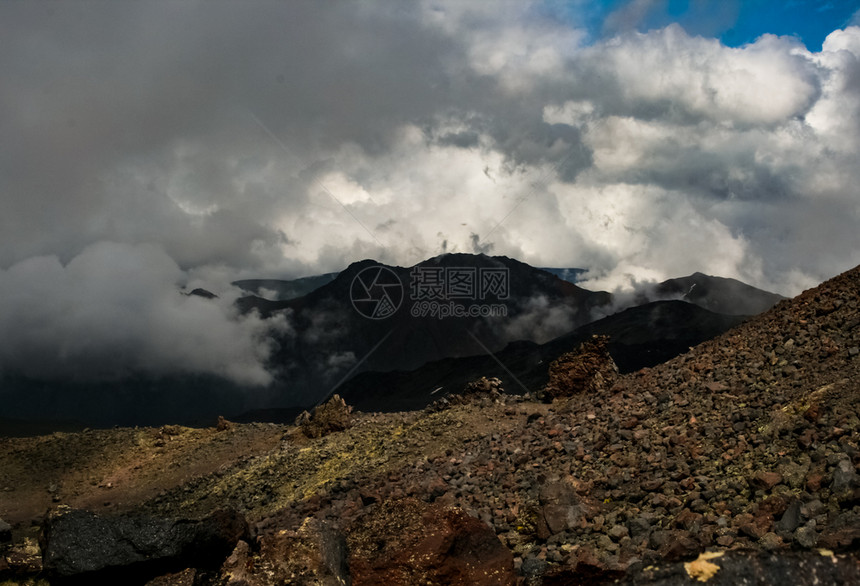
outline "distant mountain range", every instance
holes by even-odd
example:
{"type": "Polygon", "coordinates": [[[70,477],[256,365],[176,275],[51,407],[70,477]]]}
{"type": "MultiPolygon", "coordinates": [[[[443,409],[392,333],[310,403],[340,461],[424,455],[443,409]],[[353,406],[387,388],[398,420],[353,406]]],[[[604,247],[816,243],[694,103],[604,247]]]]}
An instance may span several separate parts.
{"type": "Polygon", "coordinates": [[[596,310],[610,305],[612,299],[609,293],[587,291],[552,274],[506,257],[447,253],[407,268],[382,265],[370,259],[353,263],[330,282],[300,298],[285,300],[270,300],[257,296],[248,296],[237,300],[242,311],[258,311],[264,318],[280,312],[288,312],[294,333],[277,339],[280,348],[272,362],[292,399],[298,402],[314,402],[325,397],[332,388],[350,376],[366,370],[384,371],[416,369],[430,361],[499,351],[509,343],[520,339],[543,342],[592,321],[596,310]],[[366,300],[368,289],[381,274],[390,280],[389,292],[393,289],[390,314],[383,317],[370,315],[376,301],[372,294],[384,292],[379,282],[366,300]],[[464,314],[460,317],[433,315],[434,310],[447,311],[453,306],[464,314]],[[495,288],[480,280],[488,274],[499,278],[495,288]],[[502,310],[503,315],[485,315],[492,309],[502,310]]]}
{"type": "MultiPolygon", "coordinates": [[[[542,386],[549,362],[595,333],[610,335],[610,352],[623,372],[658,364],[738,324],[744,316],[763,312],[783,297],[732,280],[698,274],[644,286],[624,303],[607,292],[591,292],[572,283],[583,269],[538,269],[511,258],[449,253],[409,267],[386,266],[369,259],[353,264],[343,271],[289,281],[267,279],[236,281],[236,285],[251,293],[237,300],[238,309],[268,318],[283,313],[290,323],[290,334],[272,334],[276,348],[268,366],[275,375],[275,383],[263,392],[248,393],[234,383],[211,376],[164,376],[96,384],[68,381],[53,383],[33,381],[7,373],[0,380],[0,399],[4,406],[4,417],[26,420],[68,418],[90,425],[185,423],[205,423],[219,414],[249,413],[245,418],[268,419],[313,405],[338,391],[361,409],[406,409],[422,405],[447,392],[459,389],[472,378],[485,375],[499,376],[510,392],[542,386]],[[441,317],[438,312],[456,310],[465,315],[441,317]]],[[[203,290],[190,293],[209,297],[203,290]]]]}
{"type": "MultiPolygon", "coordinates": [[[[538,269],[510,258],[448,253],[407,268],[382,265],[371,260],[355,263],[324,285],[302,297],[281,301],[248,296],[238,302],[243,311],[258,311],[264,316],[287,312],[296,334],[279,340],[280,349],[271,366],[279,372],[290,404],[313,404],[337,390],[359,406],[379,410],[400,405],[410,408],[427,399],[424,395],[427,384],[451,390],[466,383],[472,374],[492,372],[511,386],[516,378],[539,386],[546,374],[546,363],[594,333],[611,335],[611,354],[624,372],[660,363],[739,324],[743,316],[761,313],[783,298],[734,280],[700,274],[646,285],[635,292],[627,308],[607,292],[590,292],[572,283],[585,269],[538,269]],[[428,302],[419,298],[416,281],[426,271],[442,275],[469,269],[477,276],[482,270],[497,270],[505,273],[509,288],[505,296],[491,295],[484,299],[456,299],[466,310],[484,305],[503,305],[507,315],[439,318],[414,312],[428,302]],[[379,270],[401,289],[396,305],[385,319],[369,319],[361,314],[361,303],[375,303],[374,299],[353,303],[357,278],[379,270]]],[[[438,303],[449,303],[442,294],[438,303]]]]}
{"type": "Polygon", "coordinates": [[[264,279],[250,279],[235,281],[233,285],[254,296],[266,297],[266,291],[274,295],[275,300],[281,301],[293,299],[303,296],[333,281],[339,273],[333,272],[290,280],[264,279]]]}

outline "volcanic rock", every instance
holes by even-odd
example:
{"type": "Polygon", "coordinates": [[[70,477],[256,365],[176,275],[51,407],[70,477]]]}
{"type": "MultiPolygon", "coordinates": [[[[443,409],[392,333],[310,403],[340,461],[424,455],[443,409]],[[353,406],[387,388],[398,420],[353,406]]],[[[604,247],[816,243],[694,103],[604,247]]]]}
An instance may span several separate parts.
{"type": "Polygon", "coordinates": [[[351,424],[351,414],[352,410],[340,396],[335,394],[325,403],[314,408],[311,414],[304,412],[296,419],[296,424],[308,438],[319,438],[334,432],[342,431],[349,428],[351,424]]]}
{"type": "Polygon", "coordinates": [[[584,498],[577,494],[575,486],[570,478],[551,481],[542,486],[539,493],[540,511],[538,515],[536,527],[538,537],[544,539],[564,531],[583,527],[586,523],[588,518],[594,516],[597,508],[596,504],[589,502],[584,498]]]}
{"type": "Polygon", "coordinates": [[[262,586],[273,583],[285,584],[289,583],[335,585],[350,584],[351,580],[346,542],[343,533],[327,522],[307,517],[296,530],[285,529],[260,537],[260,555],[252,559],[247,543],[240,542],[222,567],[222,576],[230,585],[262,586]]]}
{"type": "Polygon", "coordinates": [[[21,578],[25,579],[41,572],[43,567],[42,556],[42,551],[37,541],[31,537],[27,537],[12,545],[0,555],[0,580],[10,577],[14,579],[21,578]]]}
{"type": "Polygon", "coordinates": [[[544,392],[549,400],[560,397],[564,397],[579,393],[586,393],[591,394],[609,390],[618,377],[618,369],[608,351],[608,336],[593,336],[591,340],[582,344],[576,351],[564,354],[550,364],[549,379],[544,392]]]}
{"type": "Polygon", "coordinates": [[[446,508],[436,504],[429,505],[410,499],[386,503],[367,516],[356,521],[356,527],[348,537],[353,585],[401,584],[500,585],[516,583],[512,553],[499,540],[491,528],[476,518],[468,515],[461,510],[446,508]]]}
{"type": "Polygon", "coordinates": [[[247,533],[247,525],[244,518],[234,511],[218,511],[201,520],[167,519],[139,516],[102,517],[83,510],[72,510],[51,515],[44,526],[44,567],[50,574],[61,577],[110,575],[112,579],[122,581],[123,576],[156,575],[172,568],[218,566],[232,549],[237,541],[247,533]]]}

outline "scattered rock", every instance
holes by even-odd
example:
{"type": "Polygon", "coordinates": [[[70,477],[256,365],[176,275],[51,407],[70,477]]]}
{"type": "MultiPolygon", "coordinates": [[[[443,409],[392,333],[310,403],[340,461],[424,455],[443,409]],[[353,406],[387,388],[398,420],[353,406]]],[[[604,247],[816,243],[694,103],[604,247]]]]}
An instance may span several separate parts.
{"type": "Polygon", "coordinates": [[[860,540],[860,516],[850,513],[845,513],[839,517],[836,521],[824,529],[819,538],[817,546],[833,550],[841,550],[850,548],[860,540]]]}
{"type": "Polygon", "coordinates": [[[250,548],[247,541],[240,540],[230,555],[225,561],[221,569],[221,578],[225,586],[263,586],[262,582],[257,576],[253,575],[254,562],[251,555],[250,548]]]}
{"type": "Polygon", "coordinates": [[[775,528],[779,534],[791,534],[799,527],[801,520],[801,505],[800,501],[794,501],[787,508],[780,519],[775,523],[775,528]]]}

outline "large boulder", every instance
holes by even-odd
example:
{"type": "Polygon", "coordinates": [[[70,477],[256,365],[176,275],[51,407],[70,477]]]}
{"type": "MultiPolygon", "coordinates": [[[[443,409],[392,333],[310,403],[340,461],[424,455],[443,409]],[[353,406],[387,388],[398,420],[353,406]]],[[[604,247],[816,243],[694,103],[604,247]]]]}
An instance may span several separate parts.
{"type": "Polygon", "coordinates": [[[544,390],[544,398],[548,400],[580,393],[594,393],[611,389],[618,377],[618,369],[609,352],[607,336],[593,336],[591,340],[585,342],[575,351],[564,354],[551,363],[549,370],[549,380],[544,390]]]}
{"type": "Polygon", "coordinates": [[[540,508],[538,512],[536,523],[536,533],[538,538],[547,539],[551,536],[562,532],[576,530],[584,528],[588,522],[599,510],[599,504],[588,498],[579,495],[572,478],[568,477],[562,479],[549,481],[540,487],[539,498],[540,508]]]}
{"type": "Polygon", "coordinates": [[[503,545],[490,527],[480,520],[460,510],[410,499],[383,503],[371,513],[356,520],[348,536],[352,582],[355,586],[385,584],[394,585],[429,584],[468,585],[507,585],[516,583],[512,552],[503,545]]]}
{"type": "Polygon", "coordinates": [[[190,567],[218,567],[248,530],[244,517],[234,511],[218,511],[201,520],[167,519],[142,516],[100,516],[84,510],[67,510],[51,515],[46,522],[43,533],[45,569],[51,576],[121,580],[128,576],[152,576],[190,567]]]}
{"type": "Polygon", "coordinates": [[[299,415],[295,423],[308,438],[319,438],[331,433],[345,430],[350,427],[352,418],[351,414],[352,410],[340,396],[336,394],[326,402],[314,408],[311,414],[306,411],[299,415]]]}
{"type": "Polygon", "coordinates": [[[227,586],[264,586],[268,584],[317,584],[321,586],[345,586],[351,584],[346,538],[340,530],[330,523],[308,516],[297,529],[283,529],[262,535],[259,540],[260,550],[258,556],[252,556],[244,543],[239,544],[222,569],[222,577],[226,579],[227,586]]]}

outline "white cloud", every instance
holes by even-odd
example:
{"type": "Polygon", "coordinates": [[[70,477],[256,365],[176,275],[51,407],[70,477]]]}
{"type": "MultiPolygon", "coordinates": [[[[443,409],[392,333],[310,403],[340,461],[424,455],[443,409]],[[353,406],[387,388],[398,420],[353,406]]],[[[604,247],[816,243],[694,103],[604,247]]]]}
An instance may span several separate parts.
{"type": "MultiPolygon", "coordinates": [[[[272,380],[264,365],[271,349],[265,335],[272,327],[286,333],[286,324],[282,319],[265,323],[255,316],[239,317],[232,305],[235,295],[211,299],[184,295],[179,287],[188,278],[159,247],[103,242],[90,246],[64,266],[53,256],[34,257],[21,262],[0,273],[0,372],[22,374],[40,380],[110,380],[131,375],[161,375],[179,373],[214,374],[244,385],[265,385],[272,380]]],[[[232,293],[228,288],[218,290],[222,295],[232,293]]]]}

